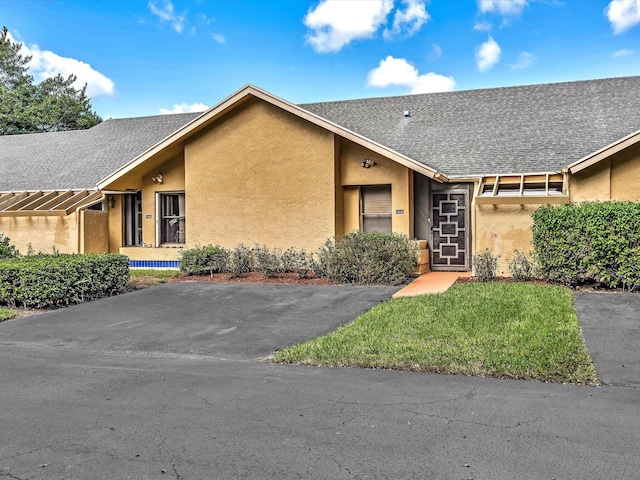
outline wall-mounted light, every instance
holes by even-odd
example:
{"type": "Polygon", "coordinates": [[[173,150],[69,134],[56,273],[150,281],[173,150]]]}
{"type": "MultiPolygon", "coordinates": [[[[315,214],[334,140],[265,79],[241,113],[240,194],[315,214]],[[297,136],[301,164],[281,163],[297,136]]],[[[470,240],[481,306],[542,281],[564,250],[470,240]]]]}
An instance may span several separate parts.
{"type": "Polygon", "coordinates": [[[159,183],[162,184],[163,182],[163,175],[162,173],[158,173],[156,176],[152,177],[152,181],[155,183],[159,183]]]}
{"type": "Polygon", "coordinates": [[[109,209],[110,208],[114,208],[115,204],[115,200],[113,196],[111,195],[109,195],[107,201],[109,209]]]}
{"type": "Polygon", "coordinates": [[[364,168],[369,168],[377,164],[373,160],[366,158],[368,159],[364,159],[361,163],[361,166],[364,168]]]}

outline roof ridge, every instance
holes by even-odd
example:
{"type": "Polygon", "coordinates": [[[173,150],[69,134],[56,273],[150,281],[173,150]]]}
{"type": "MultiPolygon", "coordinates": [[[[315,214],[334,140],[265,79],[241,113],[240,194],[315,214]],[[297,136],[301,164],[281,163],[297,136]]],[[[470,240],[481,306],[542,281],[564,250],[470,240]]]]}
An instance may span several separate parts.
{"type": "Polygon", "coordinates": [[[627,75],[629,76],[607,77],[596,79],[573,80],[552,82],[546,82],[518,85],[491,87],[467,88],[468,89],[438,92],[424,93],[413,93],[397,95],[352,98],[341,100],[334,100],[300,103],[296,105],[303,107],[307,105],[332,104],[378,100],[385,100],[415,98],[419,97],[461,94],[471,92],[476,92],[491,91],[496,92],[501,91],[534,88],[546,88],[556,86],[576,84],[591,84],[618,81],[628,79],[633,79],[640,80],[640,75],[627,75]]]}

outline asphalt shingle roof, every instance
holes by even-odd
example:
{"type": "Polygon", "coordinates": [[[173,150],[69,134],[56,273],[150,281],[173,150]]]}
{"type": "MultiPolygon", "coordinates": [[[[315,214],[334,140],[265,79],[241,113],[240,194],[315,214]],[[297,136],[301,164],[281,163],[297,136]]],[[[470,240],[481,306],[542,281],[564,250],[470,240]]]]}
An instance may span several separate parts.
{"type": "MultiPolygon", "coordinates": [[[[510,87],[305,104],[300,107],[450,176],[548,172],[558,171],[572,163],[640,129],[640,77],[618,78],[516,87],[510,87]],[[410,117],[403,116],[408,109],[410,117]]],[[[200,115],[193,113],[108,120],[88,130],[11,136],[0,136],[0,190],[95,188],[97,183],[200,115]]]]}
{"type": "Polygon", "coordinates": [[[142,153],[201,114],[199,113],[180,114],[107,120],[87,130],[7,136],[0,136],[0,191],[19,190],[96,188],[98,182],[128,163],[142,153]]]}
{"type": "Polygon", "coordinates": [[[640,76],[599,80],[414,95],[307,104],[301,107],[450,176],[493,174],[551,172],[556,171],[640,129],[640,76]],[[408,109],[412,115],[406,119],[403,114],[408,109]]]}

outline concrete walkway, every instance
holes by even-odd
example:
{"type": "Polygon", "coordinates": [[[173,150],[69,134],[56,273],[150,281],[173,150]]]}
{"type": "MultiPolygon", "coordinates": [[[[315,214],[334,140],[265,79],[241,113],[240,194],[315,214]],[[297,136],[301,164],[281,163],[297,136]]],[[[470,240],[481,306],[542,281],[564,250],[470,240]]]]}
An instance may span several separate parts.
{"type": "Polygon", "coordinates": [[[428,272],[421,275],[409,284],[391,296],[394,298],[440,293],[445,291],[453,285],[459,277],[470,277],[472,272],[428,272]]]}

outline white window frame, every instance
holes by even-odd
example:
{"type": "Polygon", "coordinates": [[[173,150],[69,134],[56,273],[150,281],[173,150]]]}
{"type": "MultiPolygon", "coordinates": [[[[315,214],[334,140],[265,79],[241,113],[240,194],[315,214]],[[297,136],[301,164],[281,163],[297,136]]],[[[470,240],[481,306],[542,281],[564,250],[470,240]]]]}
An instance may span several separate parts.
{"type": "Polygon", "coordinates": [[[161,192],[156,192],[155,200],[156,206],[156,247],[160,247],[166,245],[171,246],[186,245],[186,212],[182,212],[175,218],[184,219],[185,225],[185,235],[184,242],[166,243],[162,243],[163,234],[162,236],[163,221],[164,219],[162,209],[162,200],[164,196],[182,195],[185,200],[182,202],[186,204],[185,191],[165,191],[161,192]]]}

